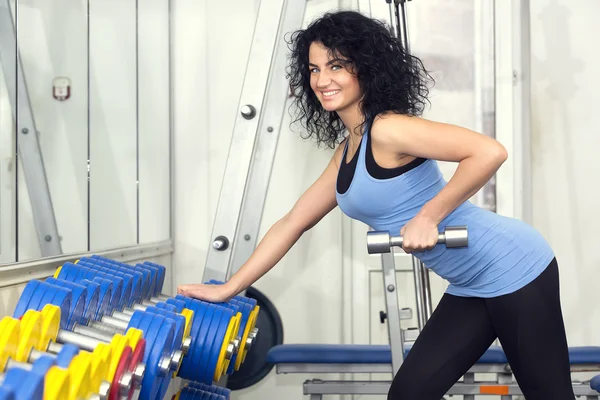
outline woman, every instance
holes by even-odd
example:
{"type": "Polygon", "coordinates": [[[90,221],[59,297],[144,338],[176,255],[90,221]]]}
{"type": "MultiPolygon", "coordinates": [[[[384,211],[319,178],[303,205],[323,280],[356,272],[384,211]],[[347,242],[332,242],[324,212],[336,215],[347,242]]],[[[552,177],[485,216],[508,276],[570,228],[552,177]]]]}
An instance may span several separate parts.
{"type": "Polygon", "coordinates": [[[418,400],[439,400],[447,391],[480,357],[496,338],[500,340],[518,383],[528,400],[574,399],[569,366],[567,343],[560,302],[558,267],[553,251],[541,235],[525,223],[481,209],[468,201],[495,173],[507,158],[506,148],[493,139],[458,126],[425,120],[420,115],[427,101],[429,76],[419,59],[405,53],[399,40],[391,35],[384,24],[355,12],[347,11],[327,14],[291,36],[290,76],[296,107],[309,135],[335,149],[332,159],[322,174],[285,216],[272,226],[245,264],[222,286],[195,284],[179,286],[178,293],[214,302],[225,301],[251,285],[276,264],[303,234],[337,206],[346,214],[376,229],[404,235],[403,248],[423,261],[427,267],[449,282],[449,287],[393,380],[387,399],[418,400]],[[451,249],[436,244],[438,232],[451,225],[468,225],[469,247],[451,249]],[[458,162],[456,172],[447,183],[443,178],[435,160],[458,162]]]}

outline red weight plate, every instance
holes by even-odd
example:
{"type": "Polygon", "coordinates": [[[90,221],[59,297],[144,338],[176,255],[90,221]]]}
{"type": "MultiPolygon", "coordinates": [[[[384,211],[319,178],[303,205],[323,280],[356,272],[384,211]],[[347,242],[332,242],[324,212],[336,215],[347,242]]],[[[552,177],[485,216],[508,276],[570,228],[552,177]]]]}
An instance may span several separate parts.
{"type": "Polygon", "coordinates": [[[144,356],[146,347],[146,343],[145,339],[140,339],[136,345],[136,347],[132,354],[132,357],[131,362],[129,366],[129,371],[134,372],[138,364],[142,363],[144,359],[144,356]]]}
{"type": "MultiPolygon", "coordinates": [[[[111,383],[111,387],[108,400],[120,400],[121,398],[119,392],[119,383],[122,377],[125,372],[129,371],[129,367],[131,363],[132,355],[132,351],[130,346],[126,346],[123,351],[122,355],[117,366],[113,379],[111,383]]],[[[128,395],[127,400],[131,399],[134,391],[133,389],[133,385],[131,385],[131,389],[128,395]]]]}

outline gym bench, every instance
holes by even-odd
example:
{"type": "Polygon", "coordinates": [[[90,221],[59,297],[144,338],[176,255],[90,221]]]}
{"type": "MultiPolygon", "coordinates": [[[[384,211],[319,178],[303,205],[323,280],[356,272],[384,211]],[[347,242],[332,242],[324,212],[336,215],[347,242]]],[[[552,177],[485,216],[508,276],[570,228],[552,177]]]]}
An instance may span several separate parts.
{"type": "MultiPolygon", "coordinates": [[[[267,356],[267,362],[275,365],[277,374],[301,373],[306,374],[341,373],[392,373],[392,357],[390,345],[342,345],[320,344],[285,344],[272,347],[267,356]]],[[[503,350],[498,346],[491,346],[472,368],[463,376],[463,381],[456,384],[448,391],[446,395],[463,395],[465,400],[474,400],[476,395],[500,395],[502,400],[511,400],[514,396],[522,394],[512,375],[511,370],[503,350]],[[498,375],[496,381],[475,381],[475,373],[490,373],[498,375]]],[[[344,380],[340,381],[329,381],[318,379],[308,379],[303,384],[303,394],[310,395],[310,400],[321,400],[323,395],[342,394],[359,394],[386,395],[392,382],[387,380],[367,381],[344,380]]],[[[569,347],[569,353],[572,372],[600,371],[600,346],[569,347]]],[[[573,383],[575,396],[585,396],[586,400],[600,400],[600,373],[589,381],[573,383]]],[[[412,345],[405,344],[405,357],[412,345]]]]}

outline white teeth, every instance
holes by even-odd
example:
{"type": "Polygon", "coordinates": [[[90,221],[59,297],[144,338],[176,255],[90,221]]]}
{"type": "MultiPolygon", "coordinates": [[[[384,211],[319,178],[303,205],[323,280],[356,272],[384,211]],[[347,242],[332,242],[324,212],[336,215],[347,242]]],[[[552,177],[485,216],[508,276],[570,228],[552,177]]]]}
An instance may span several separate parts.
{"type": "Polygon", "coordinates": [[[334,90],[336,91],[322,92],[324,96],[328,97],[331,96],[332,96],[338,93],[340,91],[338,90],[334,90]]]}

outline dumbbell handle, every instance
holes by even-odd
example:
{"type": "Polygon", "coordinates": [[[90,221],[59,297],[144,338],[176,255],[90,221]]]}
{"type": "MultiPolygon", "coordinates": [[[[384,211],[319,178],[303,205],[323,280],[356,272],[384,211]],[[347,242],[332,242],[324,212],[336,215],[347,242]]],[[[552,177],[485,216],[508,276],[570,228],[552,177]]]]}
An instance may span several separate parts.
{"type": "MultiPolygon", "coordinates": [[[[92,323],[95,327],[100,327],[99,324],[106,324],[111,326],[105,330],[112,331],[115,329],[122,330],[126,330],[131,319],[133,315],[133,312],[129,313],[114,310],[111,316],[106,315],[101,318],[100,322],[96,322],[92,323]]],[[[181,350],[184,355],[188,353],[193,339],[191,336],[188,336],[183,338],[181,350]]]]}
{"type": "MultiPolygon", "coordinates": [[[[102,343],[111,343],[114,334],[125,334],[127,329],[127,323],[123,329],[105,324],[98,321],[89,320],[88,326],[77,324],[74,325],[73,330],[76,334],[85,336],[92,340],[102,343]]],[[[167,374],[171,370],[175,371],[181,360],[183,353],[179,350],[175,350],[170,357],[165,357],[160,360],[159,368],[161,372],[167,374]]],[[[136,380],[141,382],[146,368],[145,364],[140,363],[136,369],[134,376],[136,380]]],[[[112,318],[106,316],[103,318],[112,318]]],[[[119,322],[124,322],[122,321],[116,320],[119,322]]]]}
{"type": "MultiPolygon", "coordinates": [[[[371,231],[367,233],[367,248],[369,254],[388,253],[391,251],[391,247],[403,247],[403,236],[390,236],[389,232],[381,231],[371,231]]],[[[442,232],[438,234],[438,239],[437,244],[444,244],[448,247],[464,247],[468,246],[468,232],[466,226],[459,226],[451,227],[449,226],[442,232]]]]}

